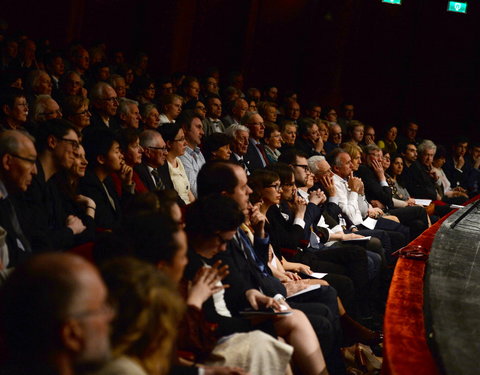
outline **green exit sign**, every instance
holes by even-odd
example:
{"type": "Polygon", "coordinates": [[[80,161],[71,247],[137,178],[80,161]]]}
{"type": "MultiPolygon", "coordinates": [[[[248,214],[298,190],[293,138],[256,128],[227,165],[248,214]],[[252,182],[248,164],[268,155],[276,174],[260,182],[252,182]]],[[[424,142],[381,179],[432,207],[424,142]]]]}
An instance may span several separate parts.
{"type": "Polygon", "coordinates": [[[464,13],[466,13],[467,5],[467,3],[463,2],[461,2],[449,1],[447,10],[451,12],[464,13]]]}
{"type": "Polygon", "coordinates": [[[395,4],[396,5],[401,5],[402,0],[382,0],[383,3],[395,4]]]}

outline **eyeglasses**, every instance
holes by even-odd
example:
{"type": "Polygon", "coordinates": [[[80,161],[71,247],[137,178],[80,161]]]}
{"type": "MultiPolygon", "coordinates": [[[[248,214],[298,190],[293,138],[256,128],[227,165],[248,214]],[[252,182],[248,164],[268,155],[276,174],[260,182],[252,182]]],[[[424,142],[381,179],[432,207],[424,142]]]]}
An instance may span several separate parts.
{"type": "Polygon", "coordinates": [[[75,150],[79,149],[80,145],[80,143],[78,141],[70,139],[64,138],[58,138],[58,140],[66,142],[70,144],[74,150],[75,150]]]}
{"type": "Polygon", "coordinates": [[[36,163],[36,159],[29,158],[14,154],[10,154],[12,157],[28,162],[32,164],[32,165],[36,163]]]}
{"type": "Polygon", "coordinates": [[[295,167],[303,168],[305,172],[310,172],[310,167],[309,169],[308,165],[294,164],[292,165],[295,167]]]}
{"type": "Polygon", "coordinates": [[[47,116],[49,116],[55,114],[61,115],[62,113],[60,109],[57,110],[49,112],[46,112],[42,113],[42,115],[47,116]]]}
{"type": "Polygon", "coordinates": [[[184,137],[182,137],[178,139],[175,139],[172,141],[177,142],[184,142],[186,138],[184,137]]]}
{"type": "Polygon", "coordinates": [[[224,239],[220,234],[221,233],[217,233],[215,234],[218,239],[220,243],[220,245],[222,245],[228,242],[229,240],[224,239]]]}
{"type": "Polygon", "coordinates": [[[204,106],[197,106],[195,107],[197,110],[206,111],[206,107],[204,106]]]}
{"type": "Polygon", "coordinates": [[[90,114],[90,112],[87,108],[87,110],[83,110],[85,111],[74,113],[77,115],[85,115],[90,114]]]}
{"type": "Polygon", "coordinates": [[[281,189],[281,185],[279,184],[271,184],[273,185],[268,185],[264,187],[267,188],[274,188],[278,193],[281,189]]]}
{"type": "Polygon", "coordinates": [[[112,103],[116,103],[114,102],[118,103],[119,101],[117,97],[113,97],[109,98],[105,98],[100,100],[107,101],[108,101],[112,103]]]}
{"type": "Polygon", "coordinates": [[[151,149],[165,151],[167,151],[167,147],[160,147],[150,146],[146,146],[146,148],[151,149]]]}

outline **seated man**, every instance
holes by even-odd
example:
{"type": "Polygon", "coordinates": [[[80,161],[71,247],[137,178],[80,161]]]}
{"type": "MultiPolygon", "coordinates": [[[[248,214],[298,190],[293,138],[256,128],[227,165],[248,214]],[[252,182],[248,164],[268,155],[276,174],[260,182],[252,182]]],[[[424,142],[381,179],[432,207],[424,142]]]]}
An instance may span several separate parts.
{"type": "Polygon", "coordinates": [[[71,374],[81,375],[99,368],[110,358],[109,324],[114,315],[108,304],[106,287],[96,269],[82,258],[73,255],[56,253],[35,256],[15,270],[3,286],[0,305],[1,340],[7,350],[6,363],[2,363],[1,373],[22,375],[39,373],[64,375],[71,374]]]}
{"type": "Polygon", "coordinates": [[[315,155],[321,155],[324,146],[322,138],[320,134],[318,124],[312,119],[306,118],[299,121],[299,133],[295,143],[295,148],[302,151],[307,154],[308,157],[315,155]]]}

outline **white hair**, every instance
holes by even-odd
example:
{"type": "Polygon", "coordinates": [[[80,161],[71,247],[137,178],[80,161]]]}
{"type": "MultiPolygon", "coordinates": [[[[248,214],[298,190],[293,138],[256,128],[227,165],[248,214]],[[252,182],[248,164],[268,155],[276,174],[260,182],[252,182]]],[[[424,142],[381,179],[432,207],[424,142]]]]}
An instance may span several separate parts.
{"type": "Polygon", "coordinates": [[[315,155],[308,158],[308,164],[309,168],[314,175],[318,173],[319,171],[318,164],[320,161],[324,161],[326,160],[324,156],[319,155],[315,155]]]}

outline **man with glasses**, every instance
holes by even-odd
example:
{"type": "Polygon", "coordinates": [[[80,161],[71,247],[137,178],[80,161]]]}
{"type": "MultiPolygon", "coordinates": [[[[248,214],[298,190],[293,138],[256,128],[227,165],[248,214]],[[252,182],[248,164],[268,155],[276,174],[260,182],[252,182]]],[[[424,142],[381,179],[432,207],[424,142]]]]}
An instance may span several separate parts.
{"type": "Polygon", "coordinates": [[[6,361],[2,363],[2,374],[19,375],[25,374],[44,373],[63,375],[70,374],[82,375],[98,369],[110,359],[110,323],[114,315],[112,308],[108,305],[106,288],[97,270],[88,262],[82,258],[69,254],[50,253],[36,256],[18,267],[7,280],[3,288],[0,303],[0,317],[2,338],[8,350],[6,361]]]}
{"type": "Polygon", "coordinates": [[[330,126],[330,129],[329,140],[326,142],[325,147],[327,154],[331,152],[334,148],[339,148],[341,143],[342,143],[342,129],[339,124],[334,124],[330,126]]]}
{"type": "Polygon", "coordinates": [[[92,87],[90,94],[92,109],[91,127],[99,127],[114,128],[113,119],[117,112],[119,104],[117,95],[114,89],[108,84],[104,82],[99,82],[92,87]]]}
{"type": "Polygon", "coordinates": [[[34,176],[37,172],[36,162],[37,154],[33,142],[33,138],[27,134],[19,131],[7,130],[0,134],[0,179],[0,226],[7,231],[6,242],[8,249],[8,253],[2,255],[2,259],[3,267],[13,267],[31,255],[31,245],[24,231],[30,227],[28,223],[21,214],[22,212],[19,207],[20,202],[14,199],[14,195],[20,193],[25,192],[31,183],[34,176]]]}
{"type": "Polygon", "coordinates": [[[56,250],[71,248],[75,243],[75,236],[83,232],[87,228],[80,218],[73,213],[73,208],[67,209],[62,202],[61,195],[54,177],[57,173],[69,171],[75,160],[75,153],[80,146],[78,135],[70,123],[60,119],[54,119],[46,122],[38,129],[36,136],[36,145],[38,153],[38,160],[36,166],[38,173],[33,179],[32,183],[25,195],[25,199],[28,209],[27,214],[33,218],[35,224],[31,228],[35,231],[31,235],[32,245],[35,250],[57,249],[56,250]]]}
{"type": "Polygon", "coordinates": [[[258,113],[248,112],[241,121],[250,130],[249,137],[249,143],[245,159],[248,165],[249,171],[252,172],[257,169],[264,168],[270,164],[265,151],[264,145],[261,141],[263,140],[264,136],[265,127],[263,119],[258,113]]]}
{"type": "Polygon", "coordinates": [[[168,167],[165,162],[166,160],[167,150],[165,141],[159,132],[152,130],[144,130],[140,135],[140,144],[143,148],[142,163],[135,166],[134,168],[142,181],[149,191],[172,189],[173,191],[173,183],[168,172],[168,167]]]}

